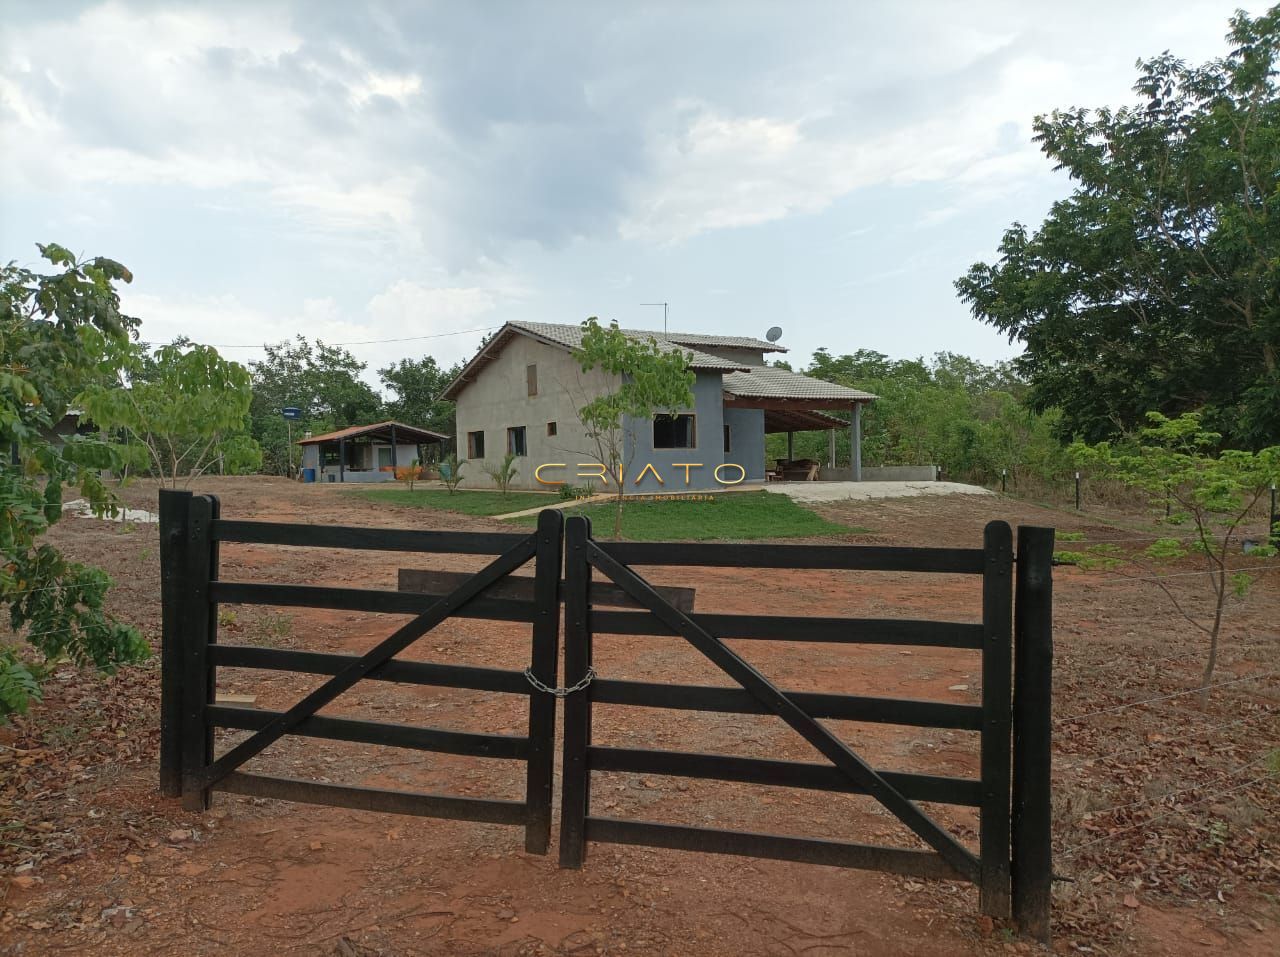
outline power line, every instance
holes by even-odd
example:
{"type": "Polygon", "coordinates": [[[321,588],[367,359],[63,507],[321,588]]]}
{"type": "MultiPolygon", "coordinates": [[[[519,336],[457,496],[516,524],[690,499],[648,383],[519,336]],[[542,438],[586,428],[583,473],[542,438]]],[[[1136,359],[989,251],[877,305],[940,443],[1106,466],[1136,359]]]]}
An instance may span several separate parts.
{"type": "MultiPolygon", "coordinates": [[[[414,336],[340,342],[326,342],[325,345],[342,346],[367,345],[426,340],[491,331],[501,328],[501,326],[481,327],[451,332],[414,336]]],[[[265,347],[265,343],[250,344],[200,343],[214,348],[225,349],[261,349],[265,347]]],[[[150,346],[158,343],[145,341],[141,344],[150,346]]]]}

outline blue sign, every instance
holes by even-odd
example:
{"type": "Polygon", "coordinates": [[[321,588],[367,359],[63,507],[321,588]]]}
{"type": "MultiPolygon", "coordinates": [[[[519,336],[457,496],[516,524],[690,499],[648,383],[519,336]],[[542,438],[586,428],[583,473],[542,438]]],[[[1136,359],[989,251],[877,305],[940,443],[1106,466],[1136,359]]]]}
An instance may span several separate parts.
{"type": "Polygon", "coordinates": [[[284,419],[289,420],[300,420],[302,417],[301,410],[296,407],[286,407],[281,410],[281,413],[284,419]]]}

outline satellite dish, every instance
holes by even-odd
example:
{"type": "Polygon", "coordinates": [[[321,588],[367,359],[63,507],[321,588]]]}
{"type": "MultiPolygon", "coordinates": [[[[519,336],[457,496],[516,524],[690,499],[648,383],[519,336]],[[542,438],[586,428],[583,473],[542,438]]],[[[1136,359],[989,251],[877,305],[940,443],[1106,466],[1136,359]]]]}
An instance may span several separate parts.
{"type": "Polygon", "coordinates": [[[776,342],[782,337],[782,329],[778,326],[774,326],[769,329],[766,334],[766,339],[772,343],[776,342]]]}

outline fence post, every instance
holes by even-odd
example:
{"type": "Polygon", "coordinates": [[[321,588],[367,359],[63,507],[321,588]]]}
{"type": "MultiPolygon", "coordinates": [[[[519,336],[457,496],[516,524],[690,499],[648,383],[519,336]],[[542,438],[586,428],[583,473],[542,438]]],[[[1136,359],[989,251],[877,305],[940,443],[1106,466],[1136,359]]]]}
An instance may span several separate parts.
{"type": "Polygon", "coordinates": [[[210,802],[210,791],[197,785],[199,774],[213,761],[213,728],[207,719],[207,706],[213,702],[215,689],[214,671],[209,664],[208,646],[216,640],[216,608],[209,600],[209,582],[217,577],[217,544],[211,537],[211,523],[219,514],[219,499],[210,495],[192,496],[188,512],[185,565],[184,599],[181,605],[181,653],[183,661],[182,789],[183,805],[189,810],[207,810],[210,802]]]}
{"type": "Polygon", "coordinates": [[[1272,546],[1280,548],[1280,513],[1277,509],[1277,485],[1274,481],[1270,487],[1270,512],[1269,541],[1272,546]]]}
{"type": "Polygon", "coordinates": [[[181,792],[183,706],[182,701],[183,664],[182,649],[182,605],[185,594],[185,571],[188,513],[193,493],[183,490],[161,489],[159,495],[160,567],[162,612],[159,788],[164,797],[179,797],[181,792]]]}
{"type": "MultiPolygon", "coordinates": [[[[559,655],[560,591],[564,517],[558,509],[545,509],[538,516],[534,592],[535,614],[532,632],[531,674],[545,686],[556,687],[559,655]]],[[[550,839],[556,712],[556,697],[531,687],[529,710],[529,730],[530,748],[528,761],[526,802],[528,810],[525,840],[526,852],[545,855],[550,839]]]]}
{"type": "Polygon", "coordinates": [[[1081,493],[1081,479],[1080,472],[1076,471],[1074,475],[1075,510],[1080,511],[1082,506],[1081,493]]]}
{"type": "Polygon", "coordinates": [[[1055,536],[1053,528],[1018,527],[1015,607],[1012,862],[1013,916],[1021,932],[1043,942],[1049,943],[1052,875],[1051,813],[1052,655],[1052,559],[1055,536]]]}
{"type": "Polygon", "coordinates": [[[1012,693],[1011,657],[1012,631],[1012,530],[1006,522],[990,522],[984,531],[982,694],[981,769],[982,802],[980,809],[980,909],[983,914],[998,918],[1010,917],[1010,784],[1012,693]]]}
{"type": "MultiPolygon", "coordinates": [[[[583,865],[586,853],[585,820],[589,810],[589,769],[587,765],[587,751],[590,741],[592,685],[565,697],[562,774],[562,814],[560,836],[560,867],[577,869],[583,865]]],[[[590,537],[590,519],[574,515],[566,520],[565,527],[564,643],[565,685],[572,686],[587,676],[592,659],[589,590],[592,571],[586,555],[587,542],[590,537]]]]}

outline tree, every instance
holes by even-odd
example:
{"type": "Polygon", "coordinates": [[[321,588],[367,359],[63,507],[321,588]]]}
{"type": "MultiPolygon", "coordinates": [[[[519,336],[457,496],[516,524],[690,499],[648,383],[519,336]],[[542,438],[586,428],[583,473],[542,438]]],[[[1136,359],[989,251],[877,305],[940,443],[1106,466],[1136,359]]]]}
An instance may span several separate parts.
{"type": "Polygon", "coordinates": [[[120,467],[120,450],[99,436],[70,436],[63,444],[52,439],[53,429],[73,406],[74,398],[86,385],[110,377],[128,348],[138,320],[120,314],[114,283],[131,281],[129,270],[111,259],[97,258],[80,262],[62,246],[39,245],[41,256],[61,271],[45,275],[10,264],[0,269],[0,444],[9,453],[0,469],[0,604],[7,610],[11,630],[26,633],[27,644],[43,658],[39,661],[12,644],[0,645],[0,717],[25,710],[39,694],[39,680],[49,662],[63,657],[107,671],[147,656],[149,648],[137,631],[110,618],[103,606],[111,580],[102,570],[70,561],[41,537],[61,518],[64,488],[76,487],[97,516],[112,511],[116,503],[102,480],[102,471],[120,467]]]}
{"type": "MultiPolygon", "coordinates": [[[[1153,508],[1163,515],[1167,502],[1173,506],[1167,523],[1188,526],[1191,538],[1163,537],[1146,549],[1146,558],[1158,562],[1198,555],[1204,567],[1208,610],[1187,607],[1159,577],[1153,578],[1182,616],[1208,637],[1209,645],[1200,687],[1202,704],[1207,702],[1217,659],[1223,619],[1230,596],[1243,597],[1252,581],[1248,573],[1232,571],[1229,559],[1240,545],[1239,529],[1280,475],[1280,445],[1252,453],[1233,449],[1217,453],[1223,436],[1204,429],[1199,412],[1185,413],[1174,420],[1152,411],[1136,445],[1117,448],[1106,442],[1091,446],[1077,442],[1071,449],[1077,460],[1150,495],[1153,508]]],[[[1259,560],[1274,556],[1277,550],[1264,540],[1249,556],[1259,560]]],[[[1110,564],[1120,560],[1108,553],[1101,557],[1110,564]]]]}
{"type": "Polygon", "coordinates": [[[519,470],[516,464],[516,454],[509,451],[498,465],[484,467],[484,471],[495,483],[504,497],[508,494],[510,484],[516,476],[519,470]]]}
{"type": "Polygon", "coordinates": [[[1197,67],[1166,54],[1141,63],[1135,90],[1143,102],[1117,111],[1071,109],[1035,119],[1036,139],[1045,154],[1078,184],[1071,196],[1055,204],[1037,232],[1016,224],[1004,234],[996,265],[977,263],[955,284],[975,316],[1027,347],[1016,366],[1030,381],[1029,402],[1038,409],[1060,406],[1064,431],[1094,442],[1141,426],[1149,409],[1171,416],[1202,408],[1206,423],[1235,447],[1257,448],[1280,442],[1280,247],[1280,105],[1274,80],[1280,39],[1280,7],[1254,19],[1241,12],[1231,20],[1229,56],[1197,67]]]}
{"type": "Polygon", "coordinates": [[[327,345],[317,340],[314,346],[304,337],[298,336],[296,340],[264,345],[265,357],[249,364],[252,379],[251,434],[262,446],[267,469],[278,474],[291,474],[291,450],[288,444],[288,428],[280,413],[285,406],[301,409],[301,418],[294,429],[319,433],[378,421],[383,415],[382,400],[370,385],[359,378],[367,366],[341,347],[327,345]]]}
{"type": "Polygon", "coordinates": [[[651,422],[656,413],[674,413],[692,404],[695,375],[687,368],[692,353],[660,347],[654,338],[640,339],[626,335],[614,324],[603,328],[595,316],[582,322],[583,336],[574,356],[584,372],[598,369],[618,380],[614,390],[596,397],[579,408],[578,415],[588,436],[595,443],[598,459],[616,479],[613,538],[620,538],[626,477],[629,473],[630,459],[637,443],[626,427],[628,419],[651,422]]]}
{"type": "Polygon", "coordinates": [[[397,363],[379,370],[378,374],[384,385],[395,393],[396,398],[387,403],[389,415],[399,421],[450,436],[455,433],[455,403],[441,397],[444,390],[461,372],[460,364],[446,370],[441,369],[433,357],[427,356],[420,360],[402,359],[397,363]]]}
{"type": "Polygon", "coordinates": [[[192,344],[184,340],[160,347],[152,353],[133,351],[122,365],[119,379],[110,385],[98,383],[89,386],[79,398],[87,417],[105,429],[125,431],[137,449],[143,450],[151,468],[169,486],[175,488],[181,476],[188,482],[216,464],[230,474],[257,471],[263,459],[257,443],[246,433],[251,396],[250,375],[242,365],[223,359],[213,347],[192,344]]]}

